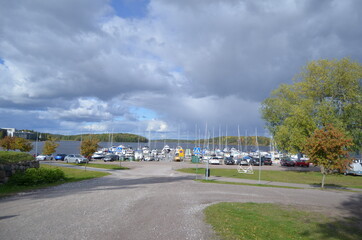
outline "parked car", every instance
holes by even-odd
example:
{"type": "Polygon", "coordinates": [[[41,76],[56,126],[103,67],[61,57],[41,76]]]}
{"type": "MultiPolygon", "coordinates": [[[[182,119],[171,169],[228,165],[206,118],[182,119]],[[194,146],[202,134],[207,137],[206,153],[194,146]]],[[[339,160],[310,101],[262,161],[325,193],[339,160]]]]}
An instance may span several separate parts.
{"type": "Polygon", "coordinates": [[[96,153],[98,152],[94,153],[91,157],[93,159],[102,159],[106,156],[102,153],[96,153]]]}
{"type": "Polygon", "coordinates": [[[272,158],[268,156],[263,156],[261,157],[263,165],[270,165],[271,167],[272,163],[272,158]]]}
{"type": "Polygon", "coordinates": [[[211,157],[213,158],[209,159],[209,163],[211,164],[218,165],[220,164],[220,159],[217,157],[211,157]]]}
{"type": "MultiPolygon", "coordinates": [[[[150,156],[145,156],[144,159],[144,161],[155,161],[155,158],[153,156],[149,155],[150,156]]],[[[181,161],[181,158],[179,156],[175,156],[174,161],[181,161]]]]}
{"type": "Polygon", "coordinates": [[[293,166],[294,168],[295,164],[295,161],[293,160],[289,157],[283,157],[280,161],[281,166],[293,166]]]}
{"type": "Polygon", "coordinates": [[[79,154],[70,154],[65,157],[64,161],[68,163],[87,163],[88,161],[88,159],[83,156],[79,154]]]}
{"type": "Polygon", "coordinates": [[[362,160],[360,159],[355,159],[349,166],[344,173],[345,175],[349,174],[353,175],[357,175],[362,176],[362,160]]]}
{"type": "Polygon", "coordinates": [[[241,159],[239,160],[241,161],[236,164],[243,165],[250,165],[252,160],[252,157],[248,156],[245,156],[241,159]]]}
{"type": "Polygon", "coordinates": [[[300,159],[295,161],[295,166],[300,167],[309,167],[309,161],[304,159],[300,159]]]}
{"type": "Polygon", "coordinates": [[[64,158],[68,155],[64,154],[57,154],[54,158],[57,162],[59,160],[64,161],[64,158]]]}
{"type": "Polygon", "coordinates": [[[258,166],[260,165],[264,165],[264,162],[262,158],[256,157],[252,157],[250,160],[250,165],[258,166]]]}
{"type": "Polygon", "coordinates": [[[111,161],[115,161],[119,160],[119,156],[117,155],[112,154],[108,155],[105,155],[105,157],[103,159],[104,162],[111,161]]]}
{"type": "Polygon", "coordinates": [[[36,160],[38,161],[53,160],[53,156],[51,155],[42,155],[44,154],[36,156],[36,160]]]}
{"type": "Polygon", "coordinates": [[[233,165],[234,163],[234,159],[231,157],[226,157],[224,160],[224,164],[227,165],[233,165]]]}

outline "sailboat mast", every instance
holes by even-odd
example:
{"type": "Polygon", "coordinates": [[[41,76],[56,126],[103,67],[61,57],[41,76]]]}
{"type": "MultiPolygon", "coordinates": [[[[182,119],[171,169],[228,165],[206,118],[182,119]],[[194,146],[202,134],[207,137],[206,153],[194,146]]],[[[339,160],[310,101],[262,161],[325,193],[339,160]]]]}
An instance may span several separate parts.
{"type": "Polygon", "coordinates": [[[241,149],[241,144],[240,133],[240,129],[238,124],[238,151],[242,150],[241,149]]]}
{"type": "Polygon", "coordinates": [[[257,128],[255,129],[256,131],[256,141],[257,149],[259,157],[259,182],[260,184],[261,176],[261,156],[259,148],[258,139],[258,137],[257,128]]]}
{"type": "Polygon", "coordinates": [[[225,141],[225,149],[227,149],[228,143],[228,136],[227,129],[228,131],[227,126],[226,124],[226,132],[225,136],[226,134],[225,141]]]}
{"type": "Polygon", "coordinates": [[[245,132],[245,152],[249,151],[248,150],[247,142],[247,138],[248,134],[247,133],[247,129],[245,132]]]}
{"type": "Polygon", "coordinates": [[[220,151],[221,149],[221,127],[219,124],[219,145],[218,143],[219,147],[218,145],[220,151]]]}
{"type": "Polygon", "coordinates": [[[214,126],[213,128],[213,137],[212,141],[213,147],[213,151],[215,151],[215,137],[214,126]]]}

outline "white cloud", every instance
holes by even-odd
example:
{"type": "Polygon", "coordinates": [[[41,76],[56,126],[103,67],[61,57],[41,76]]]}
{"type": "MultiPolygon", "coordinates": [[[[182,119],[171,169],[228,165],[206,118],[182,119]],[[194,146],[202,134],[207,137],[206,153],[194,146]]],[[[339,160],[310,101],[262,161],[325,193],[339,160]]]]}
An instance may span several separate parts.
{"type": "Polygon", "coordinates": [[[77,103],[73,103],[68,109],[62,108],[49,108],[47,112],[44,112],[40,118],[59,119],[74,121],[82,121],[97,122],[103,120],[108,120],[112,118],[112,115],[108,111],[108,103],[100,101],[96,99],[84,99],[80,98],[77,103]]]}
{"type": "Polygon", "coordinates": [[[146,131],[157,132],[164,132],[169,130],[168,127],[167,123],[163,122],[165,121],[155,120],[152,120],[148,121],[148,123],[146,131]]]}

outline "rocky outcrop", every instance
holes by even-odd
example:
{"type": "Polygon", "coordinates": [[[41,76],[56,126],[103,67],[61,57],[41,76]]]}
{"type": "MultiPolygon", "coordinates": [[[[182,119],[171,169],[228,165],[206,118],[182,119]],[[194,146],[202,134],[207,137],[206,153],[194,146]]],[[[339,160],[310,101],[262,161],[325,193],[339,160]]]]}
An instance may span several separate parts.
{"type": "Polygon", "coordinates": [[[28,168],[39,168],[39,166],[40,166],[38,161],[23,161],[25,162],[11,163],[1,163],[0,166],[0,184],[6,183],[12,175],[18,171],[22,171],[23,172],[28,168]]]}

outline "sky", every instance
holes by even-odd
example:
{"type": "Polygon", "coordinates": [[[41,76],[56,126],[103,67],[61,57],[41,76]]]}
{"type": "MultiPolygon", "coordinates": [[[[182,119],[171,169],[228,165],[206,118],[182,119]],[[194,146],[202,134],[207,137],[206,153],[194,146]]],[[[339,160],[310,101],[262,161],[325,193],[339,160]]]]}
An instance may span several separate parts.
{"type": "Polygon", "coordinates": [[[0,0],[0,128],[30,129],[35,131],[62,134],[101,133],[118,132],[139,134],[154,139],[168,138],[189,139],[227,135],[237,136],[239,131],[241,135],[268,135],[260,113],[261,102],[282,83],[292,84],[294,76],[303,70],[307,63],[313,60],[349,58],[362,63],[362,1],[358,0],[258,0],[182,0],[61,0],[18,0],[12,1],[0,0]]]}

